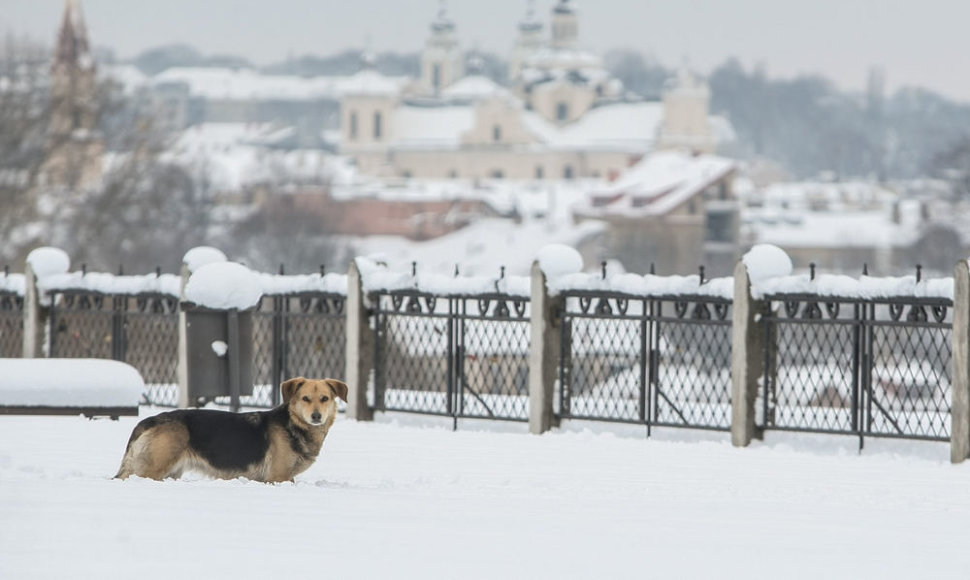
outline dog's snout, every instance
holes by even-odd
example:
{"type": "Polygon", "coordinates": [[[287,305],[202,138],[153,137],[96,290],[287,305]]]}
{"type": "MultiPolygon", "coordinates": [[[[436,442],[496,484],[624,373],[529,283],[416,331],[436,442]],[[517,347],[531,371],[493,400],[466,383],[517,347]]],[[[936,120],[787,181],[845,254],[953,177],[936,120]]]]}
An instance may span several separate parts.
{"type": "Polygon", "coordinates": [[[315,422],[319,422],[322,416],[320,412],[313,412],[311,415],[311,419],[315,422]]]}

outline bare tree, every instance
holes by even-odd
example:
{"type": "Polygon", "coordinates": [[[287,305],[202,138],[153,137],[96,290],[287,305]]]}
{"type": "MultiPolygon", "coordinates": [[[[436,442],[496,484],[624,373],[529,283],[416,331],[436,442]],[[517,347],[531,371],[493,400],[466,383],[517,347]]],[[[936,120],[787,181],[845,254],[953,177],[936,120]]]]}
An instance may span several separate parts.
{"type": "Polygon", "coordinates": [[[324,265],[331,269],[344,269],[352,249],[330,233],[341,218],[340,212],[332,202],[315,206],[297,203],[298,198],[288,195],[280,195],[265,203],[250,216],[236,225],[223,243],[234,247],[239,257],[251,267],[265,271],[274,271],[280,264],[284,264],[289,272],[312,272],[324,265]]]}

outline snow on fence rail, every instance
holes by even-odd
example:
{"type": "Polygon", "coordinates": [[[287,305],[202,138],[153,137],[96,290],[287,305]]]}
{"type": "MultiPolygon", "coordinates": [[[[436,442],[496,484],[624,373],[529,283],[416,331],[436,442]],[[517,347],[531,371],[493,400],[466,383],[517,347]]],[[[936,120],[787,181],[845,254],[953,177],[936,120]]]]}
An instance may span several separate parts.
{"type": "MultiPolygon", "coordinates": [[[[749,430],[787,429],[937,439],[962,437],[963,421],[951,425],[955,389],[965,388],[952,373],[953,359],[968,356],[952,332],[958,277],[938,279],[793,275],[789,258],[775,247],[757,246],[742,259],[747,286],[732,277],[662,276],[607,272],[583,273],[578,255],[569,248],[543,248],[538,260],[541,283],[533,276],[472,277],[419,271],[392,272],[373,258],[356,258],[360,288],[349,288],[354,277],[333,272],[293,276],[252,273],[239,279],[256,301],[253,330],[254,383],[258,386],[247,404],[270,405],[279,400],[274,386],[287,376],[344,375],[347,352],[373,361],[374,382],[354,387],[368,390],[363,404],[373,409],[534,421],[536,401],[556,417],[736,431],[743,417],[731,400],[756,399],[749,430]],[[348,298],[358,291],[367,303],[359,328],[371,328],[375,335],[364,353],[350,344],[348,298]],[[553,329],[535,330],[542,313],[533,311],[537,291],[551,307],[553,329]],[[549,377],[537,378],[536,367],[551,356],[556,387],[546,386],[549,377]],[[734,352],[739,336],[757,349],[758,356],[734,352]],[[752,302],[737,314],[738,300],[752,302]],[[749,369],[738,376],[738,363],[749,369]]],[[[10,320],[31,315],[2,305],[31,303],[26,298],[34,290],[53,314],[47,317],[48,355],[129,359],[146,375],[146,402],[173,405],[178,391],[178,315],[185,285],[226,258],[219,251],[192,251],[181,275],[120,276],[67,271],[67,262],[55,251],[27,261],[40,271],[27,276],[5,272],[0,279],[0,344],[6,356],[15,356],[10,320]],[[64,339],[90,345],[88,351],[64,352],[64,339]],[[165,347],[132,346],[139,340],[165,347]]]]}

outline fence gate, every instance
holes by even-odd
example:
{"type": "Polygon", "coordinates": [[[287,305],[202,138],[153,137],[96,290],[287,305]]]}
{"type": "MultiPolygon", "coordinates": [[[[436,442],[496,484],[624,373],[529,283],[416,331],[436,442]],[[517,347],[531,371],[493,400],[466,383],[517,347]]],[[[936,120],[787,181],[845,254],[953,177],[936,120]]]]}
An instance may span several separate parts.
{"type": "Polygon", "coordinates": [[[151,404],[173,406],[177,404],[178,362],[178,299],[161,294],[109,295],[80,291],[51,292],[52,304],[50,311],[49,353],[52,358],[105,358],[125,362],[138,369],[146,384],[146,397],[151,404]]]}
{"type": "Polygon", "coordinates": [[[344,310],[346,299],[344,295],[319,292],[302,292],[264,297],[254,315],[254,387],[253,396],[244,403],[249,406],[270,407],[280,403],[279,385],[286,379],[298,376],[314,378],[342,377],[344,373],[346,319],[344,310]]]}
{"type": "Polygon", "coordinates": [[[730,428],[731,336],[730,300],[710,297],[669,298],[647,298],[615,293],[571,291],[564,293],[565,307],[561,314],[562,328],[558,414],[564,418],[637,423],[650,427],[656,425],[726,430],[730,428]]]}
{"type": "Polygon", "coordinates": [[[758,423],[767,429],[853,434],[859,436],[861,447],[864,436],[902,437],[916,439],[946,440],[950,439],[952,301],[946,299],[858,300],[835,298],[821,302],[818,296],[780,295],[766,297],[761,319],[766,326],[765,369],[758,423]]]}
{"type": "Polygon", "coordinates": [[[528,299],[500,294],[473,296],[439,296],[413,291],[396,291],[371,295],[375,304],[376,342],[374,407],[378,409],[468,418],[483,418],[520,421],[528,421],[528,357],[530,337],[528,299]]]}

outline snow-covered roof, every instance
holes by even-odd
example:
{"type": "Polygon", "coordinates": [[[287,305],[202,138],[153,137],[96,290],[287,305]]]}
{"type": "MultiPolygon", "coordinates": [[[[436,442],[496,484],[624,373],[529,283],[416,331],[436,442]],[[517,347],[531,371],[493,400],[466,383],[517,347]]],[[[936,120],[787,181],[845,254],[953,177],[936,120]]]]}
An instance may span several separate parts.
{"type": "MultiPolygon", "coordinates": [[[[576,122],[560,127],[549,122],[536,112],[527,110],[517,101],[512,101],[518,105],[523,126],[542,144],[554,149],[616,150],[633,153],[645,153],[652,148],[658,128],[662,122],[663,106],[658,102],[617,103],[594,108],[576,122]]],[[[462,135],[474,128],[476,112],[474,104],[450,104],[437,106],[401,106],[394,110],[391,130],[392,148],[422,149],[455,149],[460,146],[462,135]]]]}
{"type": "Polygon", "coordinates": [[[576,214],[588,217],[604,217],[608,215],[621,215],[630,217],[666,214],[706,188],[729,175],[736,167],[735,161],[712,155],[693,155],[679,151],[662,151],[647,156],[620,176],[616,182],[594,193],[586,200],[575,208],[576,214]]]}
{"type": "Polygon", "coordinates": [[[342,182],[353,179],[353,172],[347,160],[318,149],[304,149],[284,150],[271,148],[275,142],[286,137],[292,129],[268,123],[205,123],[190,127],[181,133],[165,156],[192,170],[202,172],[217,191],[236,191],[249,184],[263,182],[285,174],[288,179],[342,182]]]}
{"type": "Polygon", "coordinates": [[[762,213],[746,216],[745,223],[757,241],[776,245],[786,248],[875,248],[908,247],[916,241],[919,235],[918,224],[908,221],[897,223],[893,221],[888,208],[868,211],[785,212],[773,215],[762,213]]]}
{"type": "Polygon", "coordinates": [[[442,97],[447,100],[452,101],[476,101],[498,96],[506,96],[510,94],[508,90],[494,82],[492,79],[482,75],[470,75],[459,80],[442,91],[442,97]]]}
{"type": "Polygon", "coordinates": [[[663,104],[659,102],[638,102],[636,103],[617,103],[595,107],[575,122],[561,128],[557,143],[561,146],[619,149],[635,152],[645,152],[651,149],[655,141],[658,129],[662,123],[664,111],[663,104]]]}
{"type": "Polygon", "coordinates": [[[216,100],[231,100],[254,101],[268,100],[301,101],[324,99],[336,100],[347,94],[398,94],[407,81],[405,77],[388,77],[369,69],[361,71],[349,77],[339,76],[302,77],[293,75],[269,75],[247,68],[203,67],[174,67],[150,78],[151,85],[185,84],[192,96],[216,100]]]}
{"type": "Polygon", "coordinates": [[[400,93],[404,83],[403,79],[388,77],[372,69],[364,69],[348,78],[336,81],[336,87],[337,93],[343,96],[358,96],[362,95],[379,96],[395,96],[400,93]]]}
{"type": "Polygon", "coordinates": [[[394,110],[391,123],[392,147],[404,148],[455,149],[459,147],[461,142],[461,135],[473,128],[475,121],[475,109],[472,105],[428,107],[412,106],[405,105],[394,110]]]}

